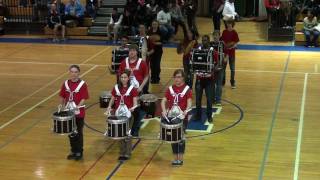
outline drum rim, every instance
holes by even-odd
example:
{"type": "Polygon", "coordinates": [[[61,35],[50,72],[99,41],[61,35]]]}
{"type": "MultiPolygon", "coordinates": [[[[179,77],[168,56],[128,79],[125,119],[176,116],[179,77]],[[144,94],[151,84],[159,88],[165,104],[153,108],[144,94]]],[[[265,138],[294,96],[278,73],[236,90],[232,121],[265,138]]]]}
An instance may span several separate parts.
{"type": "Polygon", "coordinates": [[[139,99],[141,102],[157,102],[158,100],[158,96],[157,96],[153,94],[144,94],[140,96],[139,99]],[[149,98],[144,100],[143,96],[144,98],[146,96],[153,96],[154,99],[149,98]]]}
{"type": "Polygon", "coordinates": [[[69,111],[65,111],[63,112],[67,112],[71,113],[67,116],[62,116],[54,115],[59,112],[54,112],[52,116],[52,119],[58,121],[68,121],[74,119],[75,117],[74,113],[73,113],[69,111]]]}
{"type": "Polygon", "coordinates": [[[171,129],[182,128],[183,126],[183,122],[178,123],[174,124],[166,124],[162,122],[160,124],[161,129],[162,128],[171,129]]]}
{"type": "Polygon", "coordinates": [[[116,119],[118,120],[107,119],[108,124],[122,124],[129,123],[129,119],[116,119]]]}

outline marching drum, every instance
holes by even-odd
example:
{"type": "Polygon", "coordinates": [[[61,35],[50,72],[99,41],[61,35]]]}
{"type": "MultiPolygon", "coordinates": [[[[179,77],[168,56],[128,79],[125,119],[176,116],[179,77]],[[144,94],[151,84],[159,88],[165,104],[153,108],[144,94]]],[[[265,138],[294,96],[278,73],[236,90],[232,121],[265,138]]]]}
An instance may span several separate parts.
{"type": "Polygon", "coordinates": [[[128,58],[129,53],[129,50],[127,49],[114,49],[112,52],[112,56],[111,69],[114,73],[118,71],[120,65],[122,60],[124,60],[127,56],[128,58]]]}
{"type": "Polygon", "coordinates": [[[67,134],[71,133],[76,129],[75,116],[73,112],[69,111],[59,111],[61,112],[57,112],[53,113],[52,120],[53,118],[53,129],[52,127],[53,132],[60,134],[67,134]]]}
{"type": "Polygon", "coordinates": [[[103,91],[100,96],[99,100],[100,104],[100,108],[107,108],[109,103],[112,96],[110,91],[103,91]]]}
{"type": "Polygon", "coordinates": [[[156,102],[158,101],[158,97],[152,94],[145,94],[141,96],[140,97],[139,99],[140,101],[142,110],[146,112],[146,116],[150,117],[154,117],[155,116],[156,108],[156,102]]]}
{"type": "Polygon", "coordinates": [[[160,139],[169,143],[176,143],[180,142],[183,138],[183,132],[184,134],[183,127],[183,120],[179,119],[175,119],[175,123],[170,121],[174,118],[168,118],[170,122],[170,123],[165,120],[162,118],[160,125],[160,139]]]}
{"type": "Polygon", "coordinates": [[[192,71],[197,73],[210,73],[212,72],[214,67],[213,60],[213,49],[207,50],[209,49],[193,49],[192,52],[192,56],[190,60],[191,68],[192,71]]]}
{"type": "Polygon", "coordinates": [[[129,130],[129,120],[127,117],[123,116],[119,117],[115,116],[108,116],[107,121],[107,127],[105,135],[110,138],[113,139],[117,140],[124,139],[128,136],[129,130]]]}

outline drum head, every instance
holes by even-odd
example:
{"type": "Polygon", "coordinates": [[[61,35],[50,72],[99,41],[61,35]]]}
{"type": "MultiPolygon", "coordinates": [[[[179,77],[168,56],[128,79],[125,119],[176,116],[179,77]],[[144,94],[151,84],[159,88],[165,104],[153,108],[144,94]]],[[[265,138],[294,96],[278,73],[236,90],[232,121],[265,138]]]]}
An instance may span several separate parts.
{"type": "Polygon", "coordinates": [[[100,97],[110,97],[111,99],[112,96],[111,91],[103,91],[102,93],[101,91],[100,97]]]}
{"type": "Polygon", "coordinates": [[[152,94],[145,94],[141,96],[140,97],[140,101],[145,102],[154,102],[158,101],[158,97],[152,94]]]}
{"type": "Polygon", "coordinates": [[[161,123],[166,124],[178,124],[182,122],[183,122],[183,120],[179,118],[174,118],[170,117],[164,118],[166,117],[161,117],[161,123]]]}
{"type": "Polygon", "coordinates": [[[53,115],[57,117],[65,117],[72,116],[75,114],[71,111],[61,111],[59,112],[55,112],[53,115]]]}

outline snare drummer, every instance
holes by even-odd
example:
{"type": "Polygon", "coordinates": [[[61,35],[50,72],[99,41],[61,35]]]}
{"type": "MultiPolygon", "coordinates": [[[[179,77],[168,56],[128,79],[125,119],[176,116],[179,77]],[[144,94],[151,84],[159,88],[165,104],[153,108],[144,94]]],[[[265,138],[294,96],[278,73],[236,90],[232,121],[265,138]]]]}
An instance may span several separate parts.
{"type": "MultiPolygon", "coordinates": [[[[162,116],[167,117],[165,116],[172,117],[176,117],[181,114],[183,115],[178,118],[184,119],[184,130],[186,129],[186,125],[188,121],[187,114],[188,114],[187,110],[191,109],[192,103],[192,91],[189,87],[189,86],[185,84],[185,74],[183,70],[179,69],[174,72],[173,76],[174,80],[174,85],[170,86],[166,91],[165,96],[162,100],[161,104],[162,112],[162,116]]],[[[172,165],[183,165],[183,155],[185,151],[185,140],[180,141],[182,142],[172,144],[172,148],[174,156],[174,160],[172,161],[172,165]]]]}
{"type": "MultiPolygon", "coordinates": [[[[130,71],[126,70],[120,74],[120,78],[119,82],[115,86],[112,91],[112,96],[107,109],[107,113],[109,114],[111,110],[112,105],[115,104],[115,112],[114,112],[116,116],[125,116],[128,118],[132,118],[132,113],[134,118],[138,118],[138,113],[136,109],[137,105],[138,93],[136,88],[130,83],[129,79],[130,75],[130,71]]],[[[130,135],[129,137],[120,141],[120,153],[119,160],[127,160],[130,158],[131,154],[131,148],[132,144],[130,135]]]]}
{"type": "MultiPolygon", "coordinates": [[[[207,102],[206,114],[208,119],[208,122],[211,123],[213,122],[212,115],[212,106],[213,102],[212,101],[214,96],[213,92],[214,86],[214,70],[213,68],[211,72],[197,72],[196,75],[196,81],[195,85],[196,95],[196,118],[194,118],[198,121],[201,121],[202,104],[201,104],[203,92],[203,90],[205,91],[207,102]]],[[[202,38],[202,44],[197,48],[200,49],[210,49],[210,37],[207,35],[203,35],[202,38]]],[[[218,55],[217,53],[213,53],[214,61],[216,65],[218,55]]]]}
{"type": "Polygon", "coordinates": [[[72,65],[69,67],[70,79],[65,81],[62,86],[60,91],[61,103],[62,107],[70,110],[75,112],[77,131],[69,135],[69,137],[71,148],[71,153],[66,158],[70,160],[73,159],[78,160],[82,159],[83,153],[83,128],[84,124],[85,110],[84,106],[85,102],[89,97],[88,92],[87,85],[84,81],[79,78],[80,72],[80,67],[77,65],[72,65]]]}

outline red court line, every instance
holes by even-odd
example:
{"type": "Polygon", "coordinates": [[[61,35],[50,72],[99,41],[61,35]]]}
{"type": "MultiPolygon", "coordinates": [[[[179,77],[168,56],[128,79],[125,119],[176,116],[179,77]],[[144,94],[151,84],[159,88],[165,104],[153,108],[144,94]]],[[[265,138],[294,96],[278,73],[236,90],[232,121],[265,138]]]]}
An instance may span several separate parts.
{"type": "Polygon", "coordinates": [[[139,179],[145,170],[151,162],[159,150],[161,146],[163,143],[162,141],[158,146],[154,153],[152,155],[149,159],[148,161],[140,172],[136,178],[137,179],[139,179]]]}
{"type": "Polygon", "coordinates": [[[108,147],[102,155],[91,165],[89,169],[87,169],[83,175],[79,178],[79,180],[84,179],[84,178],[95,166],[102,158],[108,150],[112,149],[111,148],[115,143],[115,141],[109,146],[108,147]]]}

